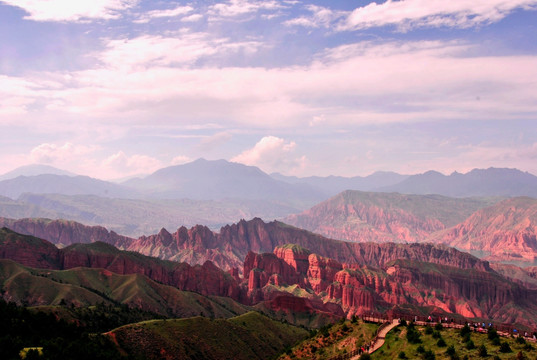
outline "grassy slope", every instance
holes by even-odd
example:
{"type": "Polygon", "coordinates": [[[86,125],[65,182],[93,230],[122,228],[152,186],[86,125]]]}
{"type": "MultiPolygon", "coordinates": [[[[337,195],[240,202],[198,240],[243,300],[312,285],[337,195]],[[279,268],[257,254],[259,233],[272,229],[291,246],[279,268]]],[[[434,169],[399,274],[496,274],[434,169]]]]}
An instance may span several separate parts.
{"type": "Polygon", "coordinates": [[[143,322],[124,326],[114,330],[110,333],[124,351],[129,354],[143,354],[148,359],[160,359],[164,358],[187,359],[269,359],[282,352],[288,347],[307,336],[306,330],[272,320],[256,312],[251,312],[228,320],[220,319],[213,320],[201,317],[181,319],[143,322]]]}
{"type": "Polygon", "coordinates": [[[295,359],[300,360],[327,359],[337,355],[348,353],[367,343],[373,338],[373,334],[379,326],[377,324],[365,323],[361,321],[354,322],[348,321],[343,322],[339,322],[335,324],[326,326],[317,331],[310,332],[310,338],[306,339],[278,359],[283,360],[288,360],[295,359]]]}
{"type": "Polygon", "coordinates": [[[229,317],[247,312],[247,308],[230,300],[221,299],[216,297],[211,299],[192,292],[181,291],[173,287],[159,284],[141,275],[136,274],[128,275],[120,275],[101,269],[76,268],[70,270],[56,271],[33,269],[22,266],[10,260],[0,260],[0,285],[2,297],[8,300],[31,305],[58,305],[63,301],[68,304],[72,303],[78,306],[87,306],[102,302],[107,303],[120,303],[168,316],[183,317],[200,315],[214,317],[229,317]]]}
{"type": "Polygon", "coordinates": [[[460,335],[460,330],[456,329],[445,329],[440,332],[447,345],[444,348],[437,345],[438,339],[433,338],[431,334],[427,335],[424,331],[425,327],[417,327],[421,334],[422,344],[411,344],[407,341],[406,336],[407,331],[405,327],[399,327],[389,333],[386,338],[386,343],[376,353],[372,354],[372,359],[377,360],[398,359],[399,353],[404,351],[408,359],[421,359],[420,355],[417,350],[420,345],[433,352],[438,360],[442,359],[451,359],[446,353],[447,347],[453,345],[457,354],[461,359],[466,355],[470,359],[493,359],[495,355],[502,359],[514,359],[519,351],[524,352],[527,357],[532,360],[537,358],[536,344],[532,345],[534,349],[530,350],[524,348],[524,345],[516,343],[515,338],[500,338],[500,342],[508,342],[512,350],[510,353],[501,353],[498,345],[493,345],[491,340],[489,340],[486,334],[472,333],[471,338],[475,345],[475,349],[467,349],[466,344],[460,335]],[[485,358],[478,356],[478,349],[481,345],[485,345],[489,356],[485,358]]]}

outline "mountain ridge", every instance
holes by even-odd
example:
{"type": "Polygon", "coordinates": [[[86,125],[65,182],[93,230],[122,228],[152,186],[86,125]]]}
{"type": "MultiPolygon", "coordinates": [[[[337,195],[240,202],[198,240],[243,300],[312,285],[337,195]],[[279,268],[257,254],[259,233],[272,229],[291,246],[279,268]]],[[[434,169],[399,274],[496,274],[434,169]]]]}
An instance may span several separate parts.
{"type": "Polygon", "coordinates": [[[382,187],[378,188],[377,191],[388,192],[395,192],[411,194],[436,194],[453,197],[492,196],[504,196],[508,197],[519,196],[529,196],[537,198],[537,176],[517,169],[503,168],[492,168],[485,169],[474,169],[464,174],[454,172],[448,176],[435,171],[430,171],[420,174],[410,176],[398,184],[390,186],[382,187]]]}

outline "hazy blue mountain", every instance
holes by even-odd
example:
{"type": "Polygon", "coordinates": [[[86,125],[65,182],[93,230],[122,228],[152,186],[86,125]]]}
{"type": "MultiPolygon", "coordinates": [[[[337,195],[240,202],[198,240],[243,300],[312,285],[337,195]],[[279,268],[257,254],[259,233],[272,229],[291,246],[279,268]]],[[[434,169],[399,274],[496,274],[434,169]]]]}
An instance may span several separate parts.
{"type": "Polygon", "coordinates": [[[134,191],[124,186],[84,176],[71,176],[63,175],[43,174],[34,176],[19,176],[15,178],[0,181],[0,195],[15,199],[24,193],[49,194],[77,195],[81,194],[90,195],[95,195],[103,197],[123,198],[135,197],[139,195],[134,191]]]}
{"type": "Polygon", "coordinates": [[[281,201],[287,204],[294,204],[300,207],[308,207],[326,198],[325,194],[307,184],[292,184],[282,181],[276,180],[256,167],[221,160],[211,161],[203,159],[199,159],[190,163],[161,169],[142,179],[132,179],[122,184],[143,191],[153,197],[164,198],[184,198],[208,200],[218,200],[228,198],[259,200],[281,201]]]}
{"type": "Polygon", "coordinates": [[[527,172],[523,172],[517,169],[497,168],[490,168],[486,169],[475,169],[465,174],[455,172],[447,176],[435,171],[429,171],[425,173],[411,176],[399,183],[394,185],[379,188],[378,191],[387,192],[396,192],[408,194],[437,194],[454,197],[493,196],[511,197],[516,196],[524,196],[537,197],[537,177],[527,172]]]}
{"type": "Polygon", "coordinates": [[[343,191],[348,190],[370,191],[382,187],[394,185],[408,178],[408,175],[403,175],[393,172],[378,171],[370,175],[363,177],[358,176],[352,177],[333,176],[321,177],[317,176],[305,177],[286,176],[278,173],[272,173],[271,175],[274,179],[287,182],[291,184],[307,184],[322,191],[329,196],[335,195],[343,191]]]}
{"type": "Polygon", "coordinates": [[[5,180],[16,178],[20,176],[34,176],[46,174],[72,176],[76,176],[76,174],[63,170],[48,165],[34,164],[19,167],[15,169],[0,176],[0,181],[5,180]]]}
{"type": "Polygon", "coordinates": [[[279,203],[263,200],[245,200],[231,199],[219,200],[161,199],[129,199],[109,198],[90,195],[30,194],[24,194],[16,201],[0,197],[0,216],[11,218],[36,217],[44,217],[54,219],[67,219],[77,221],[89,225],[100,225],[124,235],[137,236],[156,233],[163,227],[170,229],[176,229],[183,225],[191,227],[197,224],[203,224],[215,230],[227,224],[237,222],[241,219],[249,219],[255,217],[261,217],[265,219],[274,219],[281,218],[302,210],[279,203]]]}

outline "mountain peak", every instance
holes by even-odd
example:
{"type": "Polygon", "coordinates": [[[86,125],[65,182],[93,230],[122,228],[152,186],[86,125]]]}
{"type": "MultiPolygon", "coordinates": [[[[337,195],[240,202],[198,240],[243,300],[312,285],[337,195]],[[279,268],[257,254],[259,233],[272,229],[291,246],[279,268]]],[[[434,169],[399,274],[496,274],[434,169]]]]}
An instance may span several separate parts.
{"type": "Polygon", "coordinates": [[[60,169],[56,168],[52,166],[41,164],[32,164],[19,167],[0,176],[0,181],[3,180],[13,179],[22,176],[52,175],[57,175],[76,176],[76,174],[60,169]]]}

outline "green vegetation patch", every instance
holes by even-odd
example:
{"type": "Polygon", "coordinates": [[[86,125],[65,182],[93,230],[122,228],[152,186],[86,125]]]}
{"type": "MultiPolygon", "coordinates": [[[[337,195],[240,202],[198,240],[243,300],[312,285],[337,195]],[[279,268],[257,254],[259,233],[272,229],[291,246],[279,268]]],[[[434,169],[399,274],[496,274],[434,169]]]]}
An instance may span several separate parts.
{"type": "Polygon", "coordinates": [[[294,347],[289,349],[279,358],[280,360],[303,359],[328,359],[335,356],[347,354],[370,342],[379,326],[378,324],[364,323],[355,318],[351,321],[345,320],[323,326],[317,330],[312,330],[308,339],[303,341],[294,347]]]}
{"type": "Polygon", "coordinates": [[[282,352],[288,347],[307,336],[307,330],[269,319],[265,316],[255,312],[250,312],[228,320],[220,319],[214,320],[202,317],[147,322],[123,326],[113,331],[111,335],[117,342],[123,351],[133,355],[142,354],[147,359],[161,359],[170,356],[179,359],[264,359],[273,357],[282,352]]]}
{"type": "Polygon", "coordinates": [[[420,327],[416,326],[415,329],[420,335],[421,343],[412,344],[407,338],[408,331],[407,327],[399,326],[400,331],[392,331],[387,334],[385,344],[376,352],[372,355],[372,359],[377,360],[404,358],[400,354],[404,353],[405,358],[412,359],[423,359],[427,358],[444,359],[513,359],[517,356],[519,352],[528,359],[532,360],[537,358],[537,350],[535,350],[535,346],[531,347],[512,337],[501,337],[501,341],[500,345],[495,345],[493,341],[498,338],[493,334],[490,340],[487,334],[463,331],[461,336],[461,329],[444,329],[439,333],[436,331],[426,331],[427,327],[420,327]],[[508,345],[512,352],[501,352],[507,350],[508,345]],[[468,345],[470,342],[472,346],[468,345]]]}

